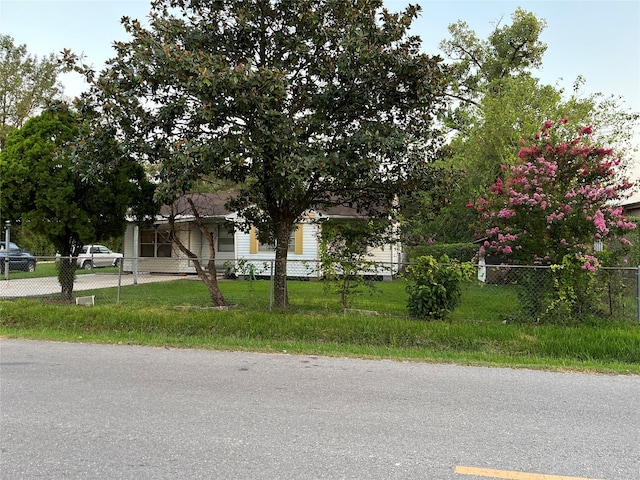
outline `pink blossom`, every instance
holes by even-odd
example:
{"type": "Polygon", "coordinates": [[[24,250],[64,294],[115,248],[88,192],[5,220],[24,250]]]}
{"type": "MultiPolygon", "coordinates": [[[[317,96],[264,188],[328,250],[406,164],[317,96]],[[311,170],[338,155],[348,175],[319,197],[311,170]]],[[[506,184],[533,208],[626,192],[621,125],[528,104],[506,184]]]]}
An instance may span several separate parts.
{"type": "Polygon", "coordinates": [[[584,256],[581,260],[584,262],[582,266],[582,270],[587,270],[592,272],[596,270],[599,266],[599,262],[597,258],[593,256],[589,255],[584,255],[584,256]]]}
{"type": "Polygon", "coordinates": [[[605,234],[606,234],[610,231],[609,230],[606,225],[605,218],[604,220],[604,215],[601,210],[597,210],[594,215],[593,220],[596,229],[605,234]]]}
{"type": "Polygon", "coordinates": [[[505,209],[500,210],[500,211],[497,216],[499,218],[508,219],[516,215],[515,211],[508,209],[505,208],[505,209]]]}
{"type": "MultiPolygon", "coordinates": [[[[593,145],[584,138],[593,131],[591,126],[581,128],[576,139],[569,137],[556,141],[545,134],[551,130],[567,123],[566,119],[559,119],[555,125],[550,120],[541,126],[542,135],[532,144],[521,142],[522,147],[513,167],[501,166],[502,173],[491,188],[486,199],[477,200],[474,205],[479,214],[482,231],[490,240],[485,248],[503,253],[527,252],[536,262],[549,264],[559,261],[566,252],[579,252],[580,265],[591,272],[598,267],[597,259],[586,258],[583,253],[595,238],[610,240],[614,229],[616,233],[634,229],[636,224],[625,219],[619,206],[625,189],[633,187],[624,177],[617,178],[620,159],[611,149],[593,145]]],[[[566,135],[566,129],[558,129],[561,136],[566,135]]]]}
{"type": "Polygon", "coordinates": [[[554,212],[546,217],[546,222],[549,224],[553,223],[554,221],[558,221],[563,219],[565,215],[563,212],[556,213],[554,212]]]}
{"type": "Polygon", "coordinates": [[[490,191],[491,191],[497,194],[497,195],[501,195],[503,192],[503,184],[502,179],[498,178],[495,185],[494,185],[490,187],[490,191]]]}

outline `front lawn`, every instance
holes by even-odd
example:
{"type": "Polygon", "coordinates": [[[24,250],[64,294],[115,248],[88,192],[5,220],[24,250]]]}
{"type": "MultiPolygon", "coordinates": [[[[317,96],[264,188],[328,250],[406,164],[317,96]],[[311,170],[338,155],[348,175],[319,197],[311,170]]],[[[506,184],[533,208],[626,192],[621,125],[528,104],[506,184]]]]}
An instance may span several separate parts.
{"type": "Polygon", "coordinates": [[[82,294],[97,294],[95,307],[51,304],[39,299],[24,299],[0,302],[0,334],[6,337],[151,345],[185,348],[231,349],[345,356],[484,365],[640,374],[640,324],[612,320],[579,326],[516,324],[505,321],[519,308],[516,294],[507,286],[475,285],[465,289],[462,305],[445,321],[429,322],[413,320],[407,316],[405,282],[377,282],[375,291],[354,298],[351,310],[345,314],[341,313],[338,295],[319,282],[289,282],[290,309],[286,311],[269,311],[270,283],[266,281],[223,281],[221,287],[226,299],[235,306],[224,311],[208,309],[208,291],[200,281],[179,280],[169,282],[121,287],[121,305],[113,304],[117,289],[108,289],[82,294]]]}

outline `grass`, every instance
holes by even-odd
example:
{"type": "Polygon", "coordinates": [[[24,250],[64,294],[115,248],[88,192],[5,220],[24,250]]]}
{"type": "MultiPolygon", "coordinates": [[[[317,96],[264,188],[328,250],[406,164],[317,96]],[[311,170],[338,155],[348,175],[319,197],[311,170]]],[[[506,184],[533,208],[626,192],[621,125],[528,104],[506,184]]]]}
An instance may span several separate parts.
{"type": "Polygon", "coordinates": [[[115,288],[83,293],[97,295],[95,308],[50,304],[34,298],[0,302],[0,334],[6,337],[133,344],[175,347],[280,352],[404,360],[581,371],[640,374],[640,325],[629,322],[604,321],[582,326],[560,326],[502,323],[518,309],[516,293],[505,286],[477,285],[466,289],[462,304],[447,321],[431,322],[417,321],[407,317],[405,285],[402,281],[378,283],[373,295],[365,294],[353,298],[353,311],[343,314],[340,309],[338,295],[317,282],[289,282],[290,309],[283,311],[269,311],[269,281],[221,281],[221,288],[228,301],[236,306],[226,311],[207,310],[209,296],[201,281],[178,280],[170,282],[121,287],[121,305],[115,305],[115,288]]]}

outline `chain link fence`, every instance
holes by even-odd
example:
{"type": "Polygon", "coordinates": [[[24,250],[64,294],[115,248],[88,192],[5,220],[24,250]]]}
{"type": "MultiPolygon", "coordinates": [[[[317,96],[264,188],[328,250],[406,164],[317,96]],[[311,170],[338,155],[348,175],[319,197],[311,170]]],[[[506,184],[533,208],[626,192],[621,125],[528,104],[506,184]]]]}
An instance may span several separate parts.
{"type": "Polygon", "coordinates": [[[104,303],[120,303],[122,299],[121,291],[123,287],[176,280],[185,277],[168,274],[154,274],[142,272],[136,275],[132,272],[124,271],[122,262],[115,266],[82,268],[78,266],[72,269],[69,262],[64,262],[58,257],[36,257],[35,268],[24,269],[19,265],[12,264],[8,272],[5,266],[0,273],[0,299],[12,299],[28,297],[40,298],[46,301],[55,302],[63,300],[62,278],[66,272],[71,277],[73,284],[73,291],[71,300],[80,304],[95,303],[96,299],[100,299],[104,303]]]}
{"type": "MultiPolygon", "coordinates": [[[[608,319],[626,321],[639,321],[638,279],[640,268],[618,268],[602,267],[595,271],[567,271],[559,268],[532,266],[504,266],[476,265],[477,276],[463,287],[462,303],[454,313],[455,318],[481,321],[498,319],[507,322],[521,321],[542,323],[547,322],[583,321],[591,319],[608,319]]],[[[72,301],[81,304],[128,304],[139,286],[179,280],[199,280],[192,260],[167,258],[160,259],[124,258],[117,266],[83,269],[77,268],[74,272],[72,301]]],[[[38,257],[35,271],[15,269],[0,274],[0,299],[13,299],[25,297],[37,297],[50,302],[64,301],[59,276],[61,263],[50,257],[38,257]]],[[[241,260],[216,262],[218,281],[223,282],[245,280],[272,280],[275,268],[273,259],[241,260]]],[[[331,270],[335,281],[345,272],[354,277],[360,276],[369,281],[391,281],[408,282],[402,275],[408,264],[369,262],[362,266],[358,276],[347,267],[334,264],[331,270]]],[[[287,269],[291,281],[323,281],[327,266],[316,260],[299,261],[289,259],[287,269]]],[[[326,295],[328,290],[318,287],[316,295],[326,295]]],[[[146,287],[150,296],[157,295],[152,288],[146,287]]],[[[267,287],[265,295],[274,295],[267,287]]],[[[289,292],[290,300],[295,293],[289,292]]],[[[403,288],[396,291],[405,293],[403,288]]]]}
{"type": "Polygon", "coordinates": [[[583,270],[570,270],[558,267],[524,266],[515,266],[477,266],[479,285],[495,292],[498,303],[495,307],[495,311],[500,312],[508,305],[517,305],[517,311],[501,312],[505,321],[522,321],[542,323],[560,323],[607,319],[627,321],[638,321],[639,307],[638,279],[640,275],[640,269],[631,267],[601,267],[595,271],[583,270]]]}

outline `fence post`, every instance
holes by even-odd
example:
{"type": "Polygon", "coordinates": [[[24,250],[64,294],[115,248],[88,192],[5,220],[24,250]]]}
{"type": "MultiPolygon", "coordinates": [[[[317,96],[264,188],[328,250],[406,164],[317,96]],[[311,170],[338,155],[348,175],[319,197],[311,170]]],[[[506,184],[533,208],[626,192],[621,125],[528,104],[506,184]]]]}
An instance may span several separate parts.
{"type": "Polygon", "coordinates": [[[274,288],[274,262],[273,258],[270,262],[270,283],[269,304],[269,308],[270,312],[273,308],[274,288]]]}
{"type": "Polygon", "coordinates": [[[640,323],[640,266],[638,266],[637,275],[637,292],[638,296],[637,297],[638,317],[638,323],[640,323]]]}
{"type": "Polygon", "coordinates": [[[122,275],[124,263],[124,256],[119,263],[118,261],[118,273],[117,294],[117,303],[119,306],[120,302],[121,296],[121,291],[122,275]]]}
{"type": "Polygon", "coordinates": [[[10,221],[7,220],[5,223],[5,253],[4,272],[3,272],[7,281],[9,280],[10,262],[10,221]]]}
{"type": "Polygon", "coordinates": [[[133,284],[136,285],[138,284],[138,271],[139,237],[139,226],[135,224],[133,234],[133,284]]]}

